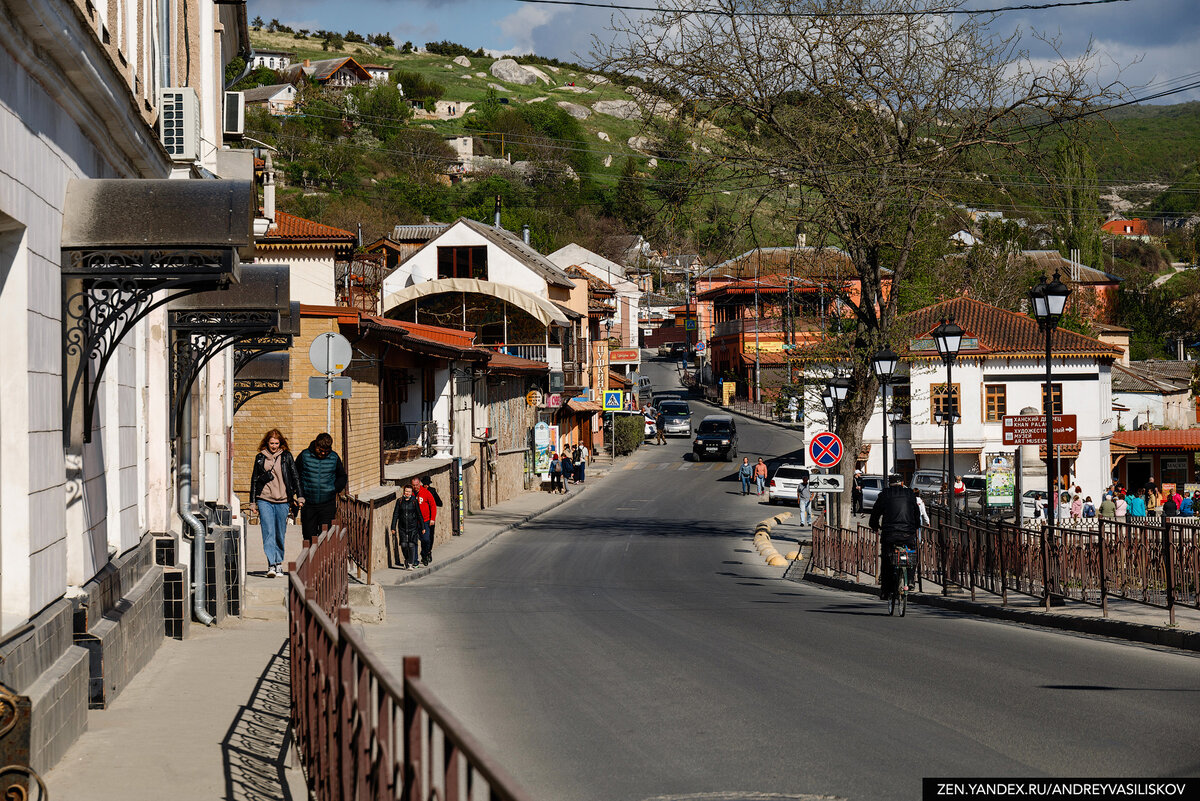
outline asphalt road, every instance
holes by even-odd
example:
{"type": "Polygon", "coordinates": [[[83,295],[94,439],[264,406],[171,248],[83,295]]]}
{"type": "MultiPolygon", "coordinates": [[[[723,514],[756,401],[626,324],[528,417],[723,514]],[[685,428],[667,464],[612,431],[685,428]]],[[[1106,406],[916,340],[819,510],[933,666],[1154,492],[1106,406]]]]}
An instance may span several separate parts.
{"type": "MultiPolygon", "coordinates": [[[[528,790],[540,801],[676,799],[786,799],[817,795],[857,799],[917,799],[922,777],[1189,776],[1200,775],[1200,659],[1136,645],[1031,629],[918,606],[903,619],[888,617],[881,601],[781,579],[783,569],[766,567],[751,545],[752,525],[775,511],[754,496],[742,498],[732,464],[684,461],[691,441],[679,438],[662,447],[646,446],[600,487],[490,544],[475,555],[417,582],[387,590],[387,623],[366,629],[367,638],[398,675],[402,655],[420,654],[425,678],[528,790]]],[[[800,448],[799,435],[739,418],[742,456],[774,456],[800,448]]],[[[674,375],[664,363],[646,366],[657,384],[674,375]]]]}

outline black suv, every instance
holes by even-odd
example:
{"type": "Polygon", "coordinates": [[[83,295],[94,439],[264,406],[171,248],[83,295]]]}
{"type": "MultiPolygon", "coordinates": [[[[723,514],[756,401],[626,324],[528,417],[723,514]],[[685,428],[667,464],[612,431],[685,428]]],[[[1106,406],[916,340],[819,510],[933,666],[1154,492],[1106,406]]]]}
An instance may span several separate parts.
{"type": "Polygon", "coordinates": [[[693,457],[696,462],[706,457],[719,457],[727,461],[736,460],[738,440],[736,424],[733,417],[729,415],[709,415],[702,419],[697,429],[693,445],[693,457]]]}

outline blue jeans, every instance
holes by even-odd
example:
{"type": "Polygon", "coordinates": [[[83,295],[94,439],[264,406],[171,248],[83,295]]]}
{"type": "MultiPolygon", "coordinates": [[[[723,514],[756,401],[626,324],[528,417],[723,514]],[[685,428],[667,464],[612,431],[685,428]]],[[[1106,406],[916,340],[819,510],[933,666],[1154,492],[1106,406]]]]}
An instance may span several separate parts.
{"type": "Polygon", "coordinates": [[[804,526],[811,524],[810,500],[798,499],[798,505],[800,520],[800,525],[804,526]]]}
{"type": "Polygon", "coordinates": [[[264,552],[269,566],[282,565],[284,558],[285,537],[289,507],[287,502],[276,503],[260,499],[256,502],[259,511],[260,525],[262,535],[264,552]]]}
{"type": "Polygon", "coordinates": [[[744,495],[749,492],[750,484],[750,477],[739,474],[741,480],[742,488],[742,494],[744,495]]]}
{"type": "Polygon", "coordinates": [[[765,479],[761,476],[755,476],[758,494],[762,494],[765,489],[765,479]]]}

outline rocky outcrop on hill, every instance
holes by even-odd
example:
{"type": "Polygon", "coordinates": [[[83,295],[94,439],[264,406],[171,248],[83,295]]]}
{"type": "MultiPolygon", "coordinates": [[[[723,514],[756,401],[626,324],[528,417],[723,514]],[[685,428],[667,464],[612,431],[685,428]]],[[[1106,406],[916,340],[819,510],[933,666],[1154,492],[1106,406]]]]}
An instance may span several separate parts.
{"type": "Polygon", "coordinates": [[[538,78],[535,74],[516,62],[515,60],[506,58],[495,61],[490,67],[490,71],[493,76],[504,81],[521,85],[531,85],[537,82],[538,78]]]}
{"type": "Polygon", "coordinates": [[[591,111],[584,106],[566,101],[558,101],[557,105],[564,110],[571,116],[576,119],[583,120],[591,115],[591,111]]]}
{"type": "Polygon", "coordinates": [[[643,118],[642,108],[633,100],[601,100],[592,105],[595,112],[629,120],[643,118]]]}
{"type": "Polygon", "coordinates": [[[470,60],[464,55],[460,55],[453,59],[453,62],[458,65],[466,68],[470,68],[471,64],[470,60]]]}

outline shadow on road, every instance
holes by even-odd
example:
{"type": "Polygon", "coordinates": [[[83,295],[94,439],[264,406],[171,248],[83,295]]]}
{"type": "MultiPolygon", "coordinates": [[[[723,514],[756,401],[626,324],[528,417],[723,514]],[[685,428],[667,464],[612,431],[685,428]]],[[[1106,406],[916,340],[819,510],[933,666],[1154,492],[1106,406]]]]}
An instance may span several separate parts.
{"type": "Polygon", "coordinates": [[[229,801],[292,801],[285,774],[285,762],[291,739],[288,642],[284,641],[277,652],[273,654],[246,703],[240,707],[221,744],[226,786],[225,799],[229,801]]]}

